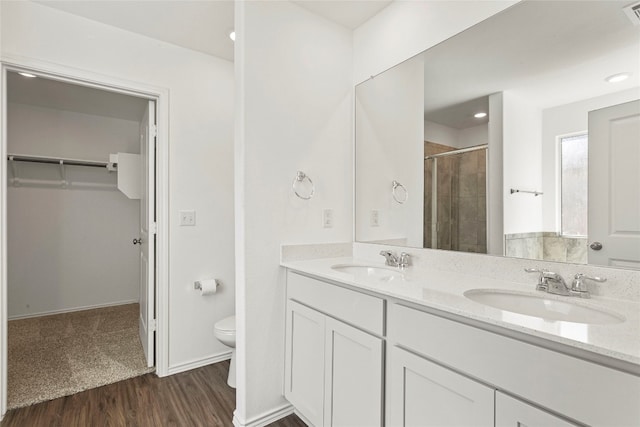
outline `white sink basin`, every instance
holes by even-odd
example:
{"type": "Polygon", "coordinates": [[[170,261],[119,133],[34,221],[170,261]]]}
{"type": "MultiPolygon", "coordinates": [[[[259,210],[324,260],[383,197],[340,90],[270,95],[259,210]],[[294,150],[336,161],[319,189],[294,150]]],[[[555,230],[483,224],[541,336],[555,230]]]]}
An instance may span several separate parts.
{"type": "Polygon", "coordinates": [[[331,266],[333,270],[344,273],[353,275],[357,277],[375,278],[384,281],[389,281],[397,279],[403,279],[403,273],[396,268],[390,267],[355,264],[338,264],[331,266]]]}
{"type": "Polygon", "coordinates": [[[571,322],[589,324],[612,324],[625,322],[625,317],[602,308],[570,300],[560,300],[549,298],[544,294],[534,294],[514,291],[485,289],[472,289],[464,293],[465,297],[479,303],[505,311],[537,317],[546,320],[571,322]]]}

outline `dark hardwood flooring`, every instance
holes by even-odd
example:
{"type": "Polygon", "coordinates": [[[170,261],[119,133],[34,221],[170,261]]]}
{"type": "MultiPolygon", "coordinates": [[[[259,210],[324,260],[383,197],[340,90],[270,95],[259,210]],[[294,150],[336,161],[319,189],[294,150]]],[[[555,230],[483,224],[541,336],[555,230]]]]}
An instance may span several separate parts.
{"type": "MultiPolygon", "coordinates": [[[[15,426],[23,427],[58,426],[62,427],[85,426],[139,426],[143,427],[176,426],[184,427],[191,426],[223,427],[232,426],[232,418],[235,407],[235,390],[227,386],[226,381],[229,365],[227,361],[162,378],[158,378],[155,374],[149,374],[49,401],[8,411],[0,425],[4,427],[15,426]]],[[[275,427],[304,427],[306,426],[296,415],[291,415],[271,425],[275,427]]]]}

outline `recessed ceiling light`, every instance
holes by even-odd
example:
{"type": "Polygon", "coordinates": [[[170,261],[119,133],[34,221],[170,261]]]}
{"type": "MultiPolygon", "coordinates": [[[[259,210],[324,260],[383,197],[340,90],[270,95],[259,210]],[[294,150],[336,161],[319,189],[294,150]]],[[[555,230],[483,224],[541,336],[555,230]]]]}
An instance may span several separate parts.
{"type": "Polygon", "coordinates": [[[29,73],[24,72],[20,72],[17,74],[21,74],[19,75],[29,78],[34,78],[37,76],[29,73]]]}
{"type": "Polygon", "coordinates": [[[236,34],[234,30],[231,30],[228,35],[231,40],[234,41],[235,41],[236,37],[236,34]]]}
{"type": "Polygon", "coordinates": [[[478,118],[483,118],[487,116],[487,113],[483,112],[479,112],[473,115],[475,116],[473,117],[478,118]]]}
{"type": "Polygon", "coordinates": [[[620,73],[609,76],[605,78],[605,82],[606,81],[610,83],[614,83],[621,82],[629,78],[630,74],[631,73],[620,73]]]}

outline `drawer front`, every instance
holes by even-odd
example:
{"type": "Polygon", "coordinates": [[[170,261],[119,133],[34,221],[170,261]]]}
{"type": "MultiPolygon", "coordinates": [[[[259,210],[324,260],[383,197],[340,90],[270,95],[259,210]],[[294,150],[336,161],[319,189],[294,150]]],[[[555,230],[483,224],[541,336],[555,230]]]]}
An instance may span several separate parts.
{"type": "Polygon", "coordinates": [[[352,325],[380,336],[384,336],[384,300],[379,298],[364,294],[311,278],[289,271],[287,277],[287,298],[301,303],[352,325]]]}
{"type": "Polygon", "coordinates": [[[558,413],[587,424],[595,425],[640,426],[640,377],[625,373],[590,362],[533,345],[397,304],[391,304],[388,308],[388,343],[407,348],[499,389],[503,389],[558,413]]]}

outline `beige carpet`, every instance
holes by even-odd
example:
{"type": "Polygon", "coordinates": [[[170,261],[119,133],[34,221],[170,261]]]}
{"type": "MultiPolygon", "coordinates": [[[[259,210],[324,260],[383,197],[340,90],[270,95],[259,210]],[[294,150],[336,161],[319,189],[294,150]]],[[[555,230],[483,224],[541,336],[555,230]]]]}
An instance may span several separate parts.
{"type": "Polygon", "coordinates": [[[142,375],[154,370],[147,367],[138,333],[139,304],[128,304],[119,306],[48,316],[10,321],[8,327],[8,409],[25,406],[142,375]]]}

